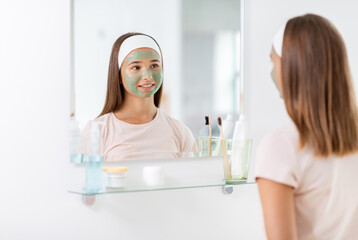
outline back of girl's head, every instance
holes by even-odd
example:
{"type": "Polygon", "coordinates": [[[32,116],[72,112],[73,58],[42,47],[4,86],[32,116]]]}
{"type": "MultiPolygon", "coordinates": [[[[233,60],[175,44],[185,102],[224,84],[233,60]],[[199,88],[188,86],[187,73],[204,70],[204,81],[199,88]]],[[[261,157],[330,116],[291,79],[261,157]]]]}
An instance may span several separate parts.
{"type": "MultiPolygon", "coordinates": [[[[128,38],[137,35],[143,35],[147,36],[151,38],[156,42],[158,46],[160,51],[161,51],[158,43],[153,38],[148,35],[141,33],[134,32],[132,33],[128,33],[121,36],[117,39],[113,45],[109,63],[108,77],[107,84],[107,89],[105,103],[102,111],[99,116],[101,116],[110,112],[118,110],[121,106],[124,100],[125,92],[122,82],[122,78],[118,64],[118,56],[122,43],[128,38]]],[[[162,96],[163,83],[158,90],[154,95],[154,103],[156,107],[160,107],[161,94],[162,96]]],[[[162,55],[161,53],[158,54],[162,55]]],[[[162,64],[163,67],[163,61],[162,64]]]]}
{"type": "Polygon", "coordinates": [[[298,129],[300,137],[300,147],[302,148],[306,145],[314,148],[316,156],[326,157],[332,154],[343,156],[358,151],[358,116],[345,45],[341,36],[335,27],[326,18],[311,14],[292,18],[287,22],[284,34],[282,54],[282,84],[283,96],[288,113],[298,129]]]}

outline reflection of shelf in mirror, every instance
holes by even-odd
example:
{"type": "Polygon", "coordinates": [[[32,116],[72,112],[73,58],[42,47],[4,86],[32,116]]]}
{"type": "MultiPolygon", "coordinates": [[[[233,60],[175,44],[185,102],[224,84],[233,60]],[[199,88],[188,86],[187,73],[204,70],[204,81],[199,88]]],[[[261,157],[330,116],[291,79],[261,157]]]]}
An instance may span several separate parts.
{"type": "Polygon", "coordinates": [[[68,192],[81,195],[93,195],[116,194],[122,193],[143,192],[149,192],[154,191],[173,190],[188,189],[199,188],[216,187],[231,186],[240,185],[253,184],[257,182],[249,182],[243,181],[231,182],[220,181],[222,182],[203,184],[196,184],[189,185],[191,184],[181,185],[169,185],[169,184],[153,187],[146,186],[134,185],[133,186],[129,185],[124,188],[105,188],[105,186],[101,192],[93,193],[88,193],[84,190],[86,189],[71,190],[68,192]]]}

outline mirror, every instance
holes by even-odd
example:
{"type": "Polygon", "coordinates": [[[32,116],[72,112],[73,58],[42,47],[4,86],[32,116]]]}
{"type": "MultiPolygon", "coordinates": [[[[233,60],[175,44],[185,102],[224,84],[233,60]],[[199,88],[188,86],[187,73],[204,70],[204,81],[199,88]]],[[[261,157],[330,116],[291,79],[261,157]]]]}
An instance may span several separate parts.
{"type": "MultiPolygon", "coordinates": [[[[192,132],[195,138],[208,134],[205,122],[204,116],[211,115],[214,121],[218,115],[225,119],[226,114],[233,114],[235,118],[242,111],[243,81],[243,1],[237,0],[156,0],[150,1],[140,0],[136,1],[114,0],[72,0],[71,5],[72,24],[71,57],[72,66],[71,75],[71,112],[79,122],[79,127],[83,128],[88,121],[96,118],[102,110],[105,100],[109,59],[113,43],[121,35],[128,32],[140,32],[148,34],[154,37],[162,48],[164,67],[164,86],[161,107],[162,111],[175,118],[184,122],[192,132]]],[[[213,135],[219,135],[217,128],[213,130],[213,135]]]]}

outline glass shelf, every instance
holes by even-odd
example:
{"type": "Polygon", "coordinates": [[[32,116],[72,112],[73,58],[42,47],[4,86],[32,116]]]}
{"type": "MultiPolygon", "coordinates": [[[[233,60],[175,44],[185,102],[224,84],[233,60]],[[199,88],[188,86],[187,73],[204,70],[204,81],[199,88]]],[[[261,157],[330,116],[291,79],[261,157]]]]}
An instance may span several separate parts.
{"type": "Polygon", "coordinates": [[[214,187],[221,187],[225,194],[232,194],[235,185],[246,185],[256,183],[251,180],[234,180],[226,181],[224,171],[224,162],[222,156],[212,157],[205,157],[207,156],[198,157],[194,155],[194,157],[183,156],[175,158],[128,160],[113,162],[105,162],[103,165],[104,168],[113,167],[124,167],[128,170],[126,175],[124,187],[120,188],[110,188],[106,187],[106,179],[103,175],[102,191],[86,191],[85,187],[85,175],[86,165],[82,164],[74,165],[71,180],[72,185],[68,192],[82,196],[83,203],[89,206],[93,204],[96,196],[102,195],[113,194],[141,192],[146,192],[170,190],[190,189],[194,189],[214,187]],[[163,184],[152,186],[148,185],[148,179],[144,180],[144,169],[149,167],[160,168],[162,178],[161,183],[163,184]]]}
{"type": "Polygon", "coordinates": [[[179,184],[175,185],[169,184],[164,184],[160,186],[152,187],[147,186],[143,185],[132,185],[128,184],[125,188],[109,188],[103,187],[103,190],[99,192],[89,193],[84,189],[70,190],[68,192],[81,195],[93,195],[116,194],[122,193],[143,192],[148,192],[155,191],[172,190],[189,189],[198,188],[219,187],[230,186],[241,185],[254,184],[257,182],[249,181],[251,182],[241,181],[227,181],[221,180],[221,181],[203,184],[179,184]]]}

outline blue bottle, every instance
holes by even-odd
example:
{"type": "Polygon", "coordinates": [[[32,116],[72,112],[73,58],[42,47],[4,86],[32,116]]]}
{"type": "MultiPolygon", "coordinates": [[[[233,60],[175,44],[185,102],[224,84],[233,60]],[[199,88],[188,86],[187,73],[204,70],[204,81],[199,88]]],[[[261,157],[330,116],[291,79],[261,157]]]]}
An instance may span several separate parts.
{"type": "Polygon", "coordinates": [[[101,122],[96,122],[92,121],[91,126],[89,138],[87,140],[87,149],[85,157],[86,171],[86,180],[85,185],[86,193],[94,194],[98,193],[102,191],[102,176],[103,154],[102,155],[103,142],[100,133],[99,125],[105,124],[101,122]]]}

